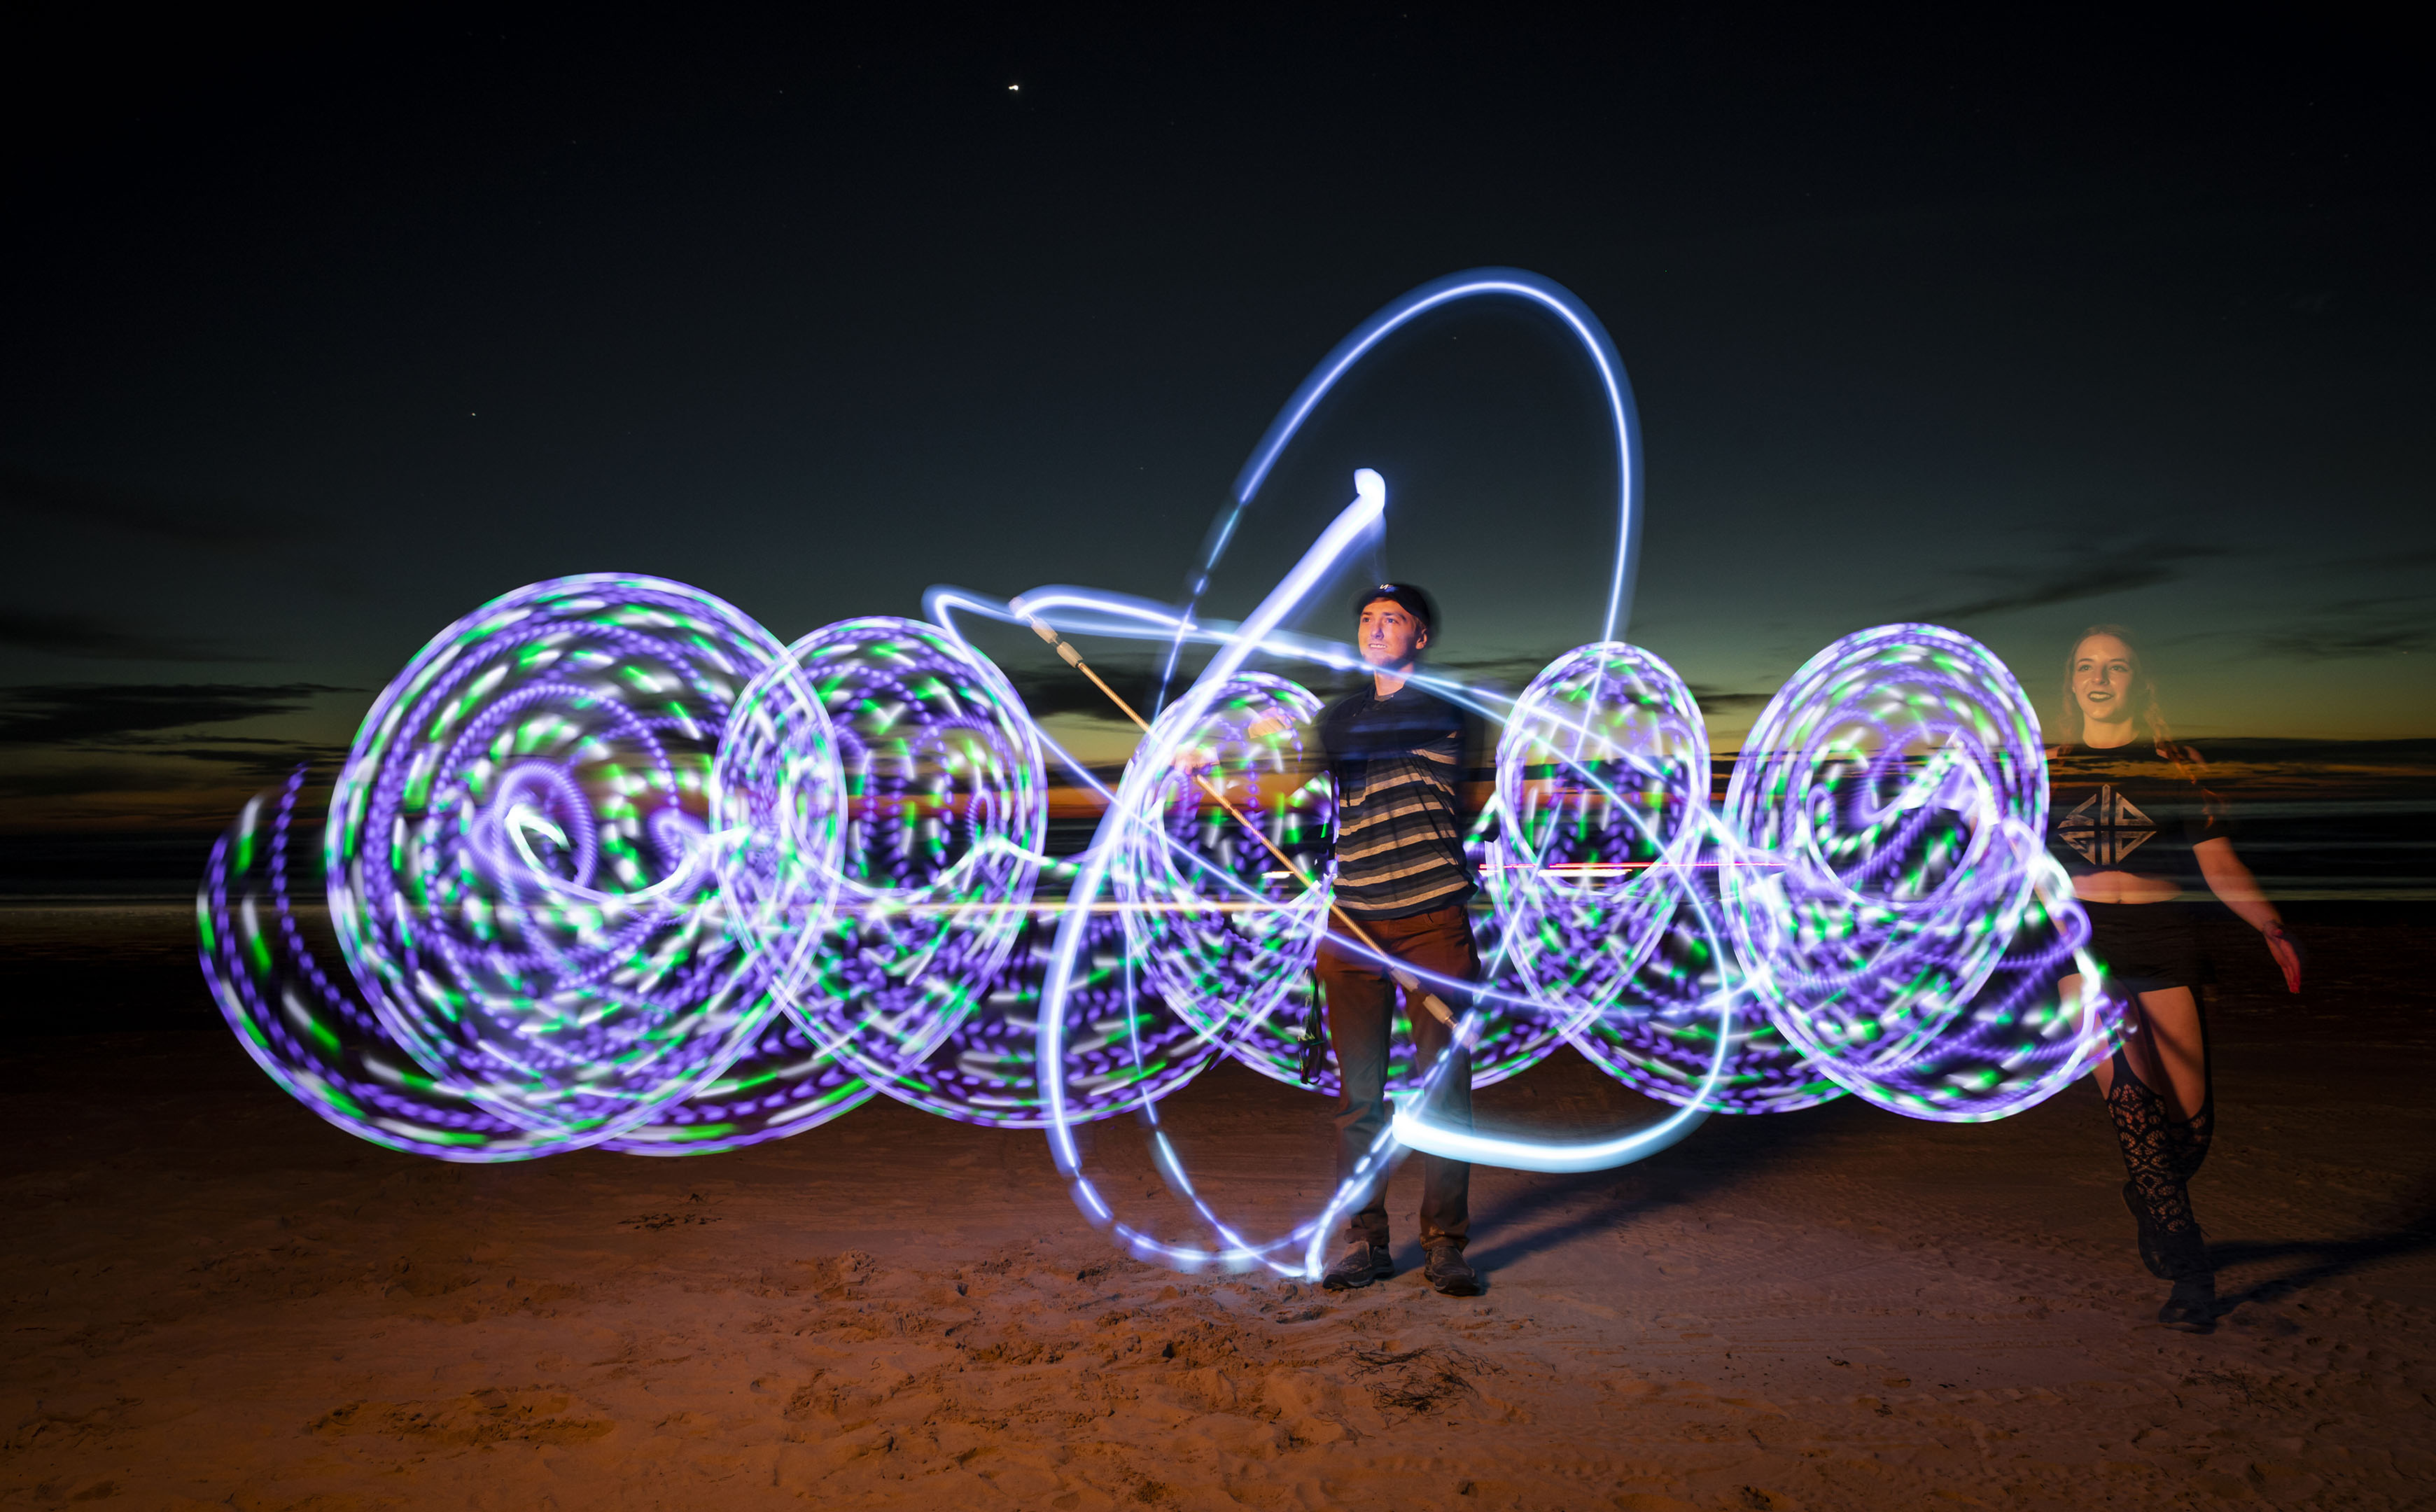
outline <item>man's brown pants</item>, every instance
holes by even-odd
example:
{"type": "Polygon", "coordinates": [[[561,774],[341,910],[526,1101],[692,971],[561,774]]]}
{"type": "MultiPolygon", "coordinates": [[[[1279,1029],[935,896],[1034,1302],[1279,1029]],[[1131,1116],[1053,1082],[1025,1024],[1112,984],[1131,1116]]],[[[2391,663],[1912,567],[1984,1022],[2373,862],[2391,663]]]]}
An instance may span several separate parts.
{"type": "MultiPolygon", "coordinates": [[[[1336,1113],[1336,1174],[1340,1189],[1372,1150],[1390,1115],[1385,1091],[1394,1003],[1399,990],[1383,965],[1329,937],[1318,951],[1317,973],[1325,993],[1327,1023],[1342,1086],[1336,1113]]],[[[1466,910],[1458,906],[1409,917],[1360,923],[1384,952],[1402,964],[1463,982],[1477,979],[1478,958],[1466,910]]],[[[1419,1217],[1422,1246],[1450,1243],[1460,1250],[1468,1241],[1469,1164],[1423,1153],[1424,1190],[1419,1217]]],[[[1467,1130],[1471,1127],[1470,1054],[1462,1050],[1439,1077],[1425,1109],[1434,1121],[1467,1130]]],[[[1350,1237],[1383,1246],[1389,1241],[1384,1191],[1387,1162],[1375,1156],[1366,1202],[1349,1217],[1350,1237]]],[[[1405,1004],[1421,1074],[1450,1051],[1453,1029],[1430,1013],[1417,996],[1405,1004]]],[[[1428,982],[1423,982],[1459,1018],[1470,1006],[1470,994],[1428,982]]]]}

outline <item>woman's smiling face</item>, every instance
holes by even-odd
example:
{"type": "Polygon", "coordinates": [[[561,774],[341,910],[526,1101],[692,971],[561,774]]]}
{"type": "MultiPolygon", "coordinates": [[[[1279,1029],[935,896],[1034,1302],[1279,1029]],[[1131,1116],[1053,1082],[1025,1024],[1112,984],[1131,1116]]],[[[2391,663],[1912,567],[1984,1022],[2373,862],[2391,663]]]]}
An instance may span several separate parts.
{"type": "Polygon", "coordinates": [[[2132,707],[2132,689],[2136,665],[2132,649],[2115,635],[2098,634],[2086,637],[2076,649],[2072,668],[2072,687],[2086,721],[2115,725],[2131,719],[2132,707]]]}

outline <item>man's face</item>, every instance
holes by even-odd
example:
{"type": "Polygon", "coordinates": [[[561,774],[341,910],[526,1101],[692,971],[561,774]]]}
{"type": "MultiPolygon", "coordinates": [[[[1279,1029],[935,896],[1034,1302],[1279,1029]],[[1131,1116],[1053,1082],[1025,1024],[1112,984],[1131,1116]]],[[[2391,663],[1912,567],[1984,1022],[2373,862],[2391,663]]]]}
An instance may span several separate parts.
{"type": "Polygon", "coordinates": [[[1428,642],[1428,633],[1409,612],[1393,600],[1380,600],[1363,607],[1357,625],[1357,641],[1366,663],[1382,669],[1398,670],[1409,667],[1428,642]]]}

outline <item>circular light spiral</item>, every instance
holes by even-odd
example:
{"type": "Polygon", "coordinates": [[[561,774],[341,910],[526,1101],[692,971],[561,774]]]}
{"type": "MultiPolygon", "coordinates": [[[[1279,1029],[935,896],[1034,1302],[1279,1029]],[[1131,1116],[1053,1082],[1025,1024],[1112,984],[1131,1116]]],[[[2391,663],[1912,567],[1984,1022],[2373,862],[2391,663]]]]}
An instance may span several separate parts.
{"type": "Polygon", "coordinates": [[[1722,940],[1716,874],[1723,855],[1709,803],[1710,756],[1705,724],[1691,692],[1669,665],[1640,648],[1613,641],[1580,647],[1545,668],[1517,700],[1499,740],[1495,779],[1505,825],[1485,872],[1506,942],[1511,972],[1582,1053],[1629,1086],[1663,1101],[1711,1111],[1784,1111],[1841,1093],[1817,1074],[1748,1001],[1745,974],[1722,940]],[[1712,1074],[1721,1034],[1730,1041],[1724,1073],[1712,1074]]]}
{"type": "Polygon", "coordinates": [[[1124,780],[1149,786],[1141,821],[1121,834],[1122,857],[1112,876],[1128,951],[1141,964],[1145,984],[1195,1032],[1276,1080],[1299,1083],[1301,1014],[1329,905],[1327,843],[1335,806],[1328,773],[1312,774],[1300,733],[1320,711],[1321,701],[1307,689],[1268,672],[1243,672],[1227,680],[1191,729],[1176,729],[1179,704],[1156,721],[1146,749],[1174,748],[1193,753],[1199,765],[1143,771],[1139,756],[1124,780]],[[1312,880],[1308,886],[1271,853],[1274,844],[1312,880]],[[1232,814],[1202,787],[1205,780],[1235,807],[1232,814]],[[1244,830],[1244,822],[1262,826],[1267,843],[1244,830]],[[1286,1023],[1272,1021],[1291,999],[1286,1023]]]}
{"type": "Polygon", "coordinates": [[[898,617],[868,617],[827,626],[787,648],[748,686],[720,754],[721,792],[740,794],[736,811],[720,816],[752,837],[729,854],[766,860],[721,878],[736,906],[735,925],[756,951],[776,958],[778,989],[789,1012],[816,1042],[892,1096],[964,1020],[1016,942],[1033,889],[1047,821],[1040,745],[1020,700],[997,668],[930,625],[898,617]]]}
{"type": "Polygon", "coordinates": [[[1713,839],[1698,853],[1682,879],[1679,904],[1611,1008],[1578,1025],[1567,1037],[1579,1051],[1626,1086],[1662,1102],[1704,1112],[1756,1114],[1792,1111],[1843,1095],[1843,1088],[1820,1074],[1799,1050],[1790,1045],[1751,996],[1751,978],[1731,947],[1722,912],[1718,877],[1725,848],[1713,839]]]}
{"type": "Polygon", "coordinates": [[[706,821],[713,759],[736,695],[779,651],[763,630],[729,604],[664,580],[598,575],[549,581],[503,597],[442,632],[389,686],[368,715],[333,793],[324,846],[333,925],[356,982],[389,1036],[435,1075],[501,1120],[568,1143],[599,1142],[643,1124],[737,1057],[775,1006],[753,955],[724,928],[706,821]]]}
{"type": "Polygon", "coordinates": [[[1567,1034],[1616,1005],[1675,913],[1705,831],[1709,765],[1708,739],[1696,704],[1672,667],[1639,648],[1613,642],[1578,648],[1540,671],[1516,702],[1498,743],[1495,784],[1505,826],[1487,873],[1514,969],[1534,999],[1556,1014],[1567,1034]]]}
{"type": "Polygon", "coordinates": [[[402,1051],[358,994],[325,971],[307,933],[291,883],[295,867],[293,821],[305,778],[300,767],[278,792],[252,799],[213,848],[197,900],[200,964],[218,1007],[243,1048],[274,1082],[327,1121],[364,1139],[405,1152],[462,1161],[521,1160],[565,1146],[565,1140],[499,1119],[402,1051]]]}
{"type": "Polygon", "coordinates": [[[2041,1000],[2024,980],[2058,964],[2057,947],[2018,950],[2017,936],[2043,930],[2061,897],[2044,844],[2047,786],[2036,719],[2011,672],[1978,642],[1944,627],[1901,623],[1846,635],[1812,658],[1770,702],[1753,727],[1728,790],[1725,818],[1744,855],[1726,874],[1727,914],[1739,954],[1757,970],[1772,1020],[1826,1077],[1878,1104],[1934,1118],[1991,1117],[2044,1096],[2083,1069],[2084,1055],[2058,1048],[2086,1042],[2084,1011],[2041,1000]],[[1981,995],[2003,967],[1993,1003],[1981,995]]]}

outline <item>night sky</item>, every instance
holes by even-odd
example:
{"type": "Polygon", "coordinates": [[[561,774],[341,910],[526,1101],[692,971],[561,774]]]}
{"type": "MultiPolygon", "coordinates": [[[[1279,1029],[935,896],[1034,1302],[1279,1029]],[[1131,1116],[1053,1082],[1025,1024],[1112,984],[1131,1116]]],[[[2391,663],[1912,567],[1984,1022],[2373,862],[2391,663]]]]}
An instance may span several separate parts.
{"type": "MultiPolygon", "coordinates": [[[[1599,312],[1632,375],[1646,440],[1647,527],[1631,638],[1670,659],[1701,694],[1724,750],[1793,668],[1843,632],[1929,617],[1986,639],[2044,701],[2073,631],[2121,619],[2149,638],[2178,732],[2194,740],[2436,737],[2436,427],[2429,425],[2436,309],[2425,45],[2371,19],[2225,18],[2140,33],[2099,12],[1862,26],[1843,17],[1621,13],[1532,23],[1418,7],[1208,12],[1135,30],[931,13],[844,30],[825,11],[724,24],[668,11],[153,23],[137,10],[11,23],[0,467],[8,592],[0,610],[0,831],[213,828],[297,758],[335,759],[377,689],[433,633],[498,592],[566,572],[647,571],[725,596],[786,638],[857,614],[915,614],[932,582],[1006,593],[1060,582],[1174,599],[1244,455],[1310,365],[1383,303],[1437,274],[1496,263],[1553,276],[1599,312]]],[[[1596,630],[1612,535],[1612,465],[1586,365],[1544,317],[1477,304],[1418,324],[1342,392],[1275,477],[1210,602],[1242,613],[1375,467],[1391,488],[1384,566],[1440,596],[1444,658],[1510,686],[1596,630]]],[[[994,640],[1044,706],[1083,708],[1042,647],[994,640]]],[[[1095,752],[1123,743],[1068,719],[1095,752]]]]}

